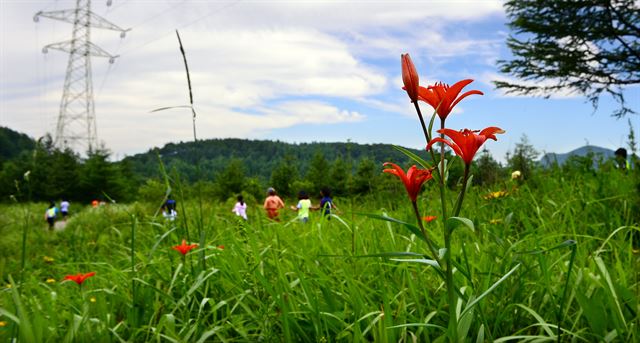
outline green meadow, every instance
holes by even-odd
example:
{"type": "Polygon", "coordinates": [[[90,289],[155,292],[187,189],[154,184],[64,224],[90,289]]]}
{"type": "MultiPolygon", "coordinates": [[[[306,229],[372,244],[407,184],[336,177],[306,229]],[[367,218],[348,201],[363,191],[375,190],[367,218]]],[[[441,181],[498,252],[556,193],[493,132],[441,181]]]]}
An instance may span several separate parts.
{"type": "MultiPolygon", "coordinates": [[[[306,225],[296,220],[294,211],[284,209],[281,222],[268,221],[258,201],[248,201],[248,222],[240,221],[231,211],[235,198],[224,202],[196,196],[178,197],[178,219],[167,222],[157,211],[162,201],[110,204],[96,208],[75,204],[64,229],[49,231],[42,217],[47,204],[26,202],[0,205],[0,341],[41,342],[262,342],[445,342],[451,306],[456,307],[458,337],[465,342],[640,342],[640,304],[639,203],[637,170],[626,172],[609,168],[581,170],[552,169],[536,171],[527,181],[514,181],[506,177],[492,186],[470,186],[461,212],[473,223],[454,229],[451,246],[456,303],[450,304],[442,274],[425,259],[430,250],[415,233],[416,218],[404,191],[334,198],[338,210],[328,220],[315,211],[306,225]],[[80,286],[63,277],[81,272],[96,272],[80,286]],[[184,256],[172,248],[183,240],[200,245],[184,256]]],[[[436,182],[427,183],[417,202],[422,215],[440,215],[440,202],[436,182]]],[[[442,245],[443,222],[440,217],[423,225],[436,244],[442,245]]],[[[447,197],[452,200],[459,185],[447,189],[447,197]]],[[[296,203],[297,199],[285,199],[287,207],[296,203]]]]}

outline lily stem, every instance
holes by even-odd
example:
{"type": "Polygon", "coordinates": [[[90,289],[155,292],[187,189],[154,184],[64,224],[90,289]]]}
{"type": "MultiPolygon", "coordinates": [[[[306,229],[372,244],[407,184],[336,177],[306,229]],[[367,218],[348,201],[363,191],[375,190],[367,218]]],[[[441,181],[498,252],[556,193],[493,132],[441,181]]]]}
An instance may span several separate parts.
{"type": "Polygon", "coordinates": [[[425,123],[419,106],[417,101],[414,101],[413,103],[417,112],[422,128],[424,135],[427,142],[427,144],[430,140],[430,136],[425,123]]]}
{"type": "Polygon", "coordinates": [[[465,164],[464,174],[463,179],[463,184],[454,208],[453,215],[454,216],[458,216],[461,210],[462,204],[463,203],[466,192],[467,184],[469,178],[470,170],[470,164],[465,164]]]}
{"type": "Polygon", "coordinates": [[[416,201],[411,201],[418,223],[418,225],[421,231],[429,249],[431,254],[433,255],[433,259],[437,262],[441,269],[443,266],[441,260],[437,251],[430,240],[423,225],[419,211],[416,201]]]}

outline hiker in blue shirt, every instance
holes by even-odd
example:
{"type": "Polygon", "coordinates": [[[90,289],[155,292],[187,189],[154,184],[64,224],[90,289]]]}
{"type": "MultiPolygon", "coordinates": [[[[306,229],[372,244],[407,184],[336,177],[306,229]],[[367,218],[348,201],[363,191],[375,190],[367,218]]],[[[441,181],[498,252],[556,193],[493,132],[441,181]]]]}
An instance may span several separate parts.
{"type": "Polygon", "coordinates": [[[323,187],[320,192],[321,198],[320,205],[317,209],[321,210],[324,216],[326,216],[328,220],[331,213],[331,210],[334,209],[338,210],[337,209],[331,197],[331,193],[329,188],[327,187],[323,187]]]}

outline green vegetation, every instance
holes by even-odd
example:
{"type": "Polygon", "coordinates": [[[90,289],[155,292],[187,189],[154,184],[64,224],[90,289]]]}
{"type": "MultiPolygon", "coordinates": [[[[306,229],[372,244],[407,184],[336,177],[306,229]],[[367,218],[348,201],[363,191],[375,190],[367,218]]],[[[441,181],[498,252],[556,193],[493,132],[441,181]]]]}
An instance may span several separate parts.
{"type": "MultiPolygon", "coordinates": [[[[294,221],[295,212],[286,210],[282,223],[267,222],[258,201],[249,201],[249,222],[241,222],[230,212],[233,202],[206,201],[201,212],[194,197],[179,198],[179,218],[173,223],[154,216],[163,193],[152,201],[109,205],[94,209],[76,207],[64,231],[48,232],[42,218],[45,204],[2,205],[0,223],[0,317],[0,340],[7,341],[16,336],[22,341],[308,341],[434,341],[446,331],[448,311],[447,294],[437,273],[427,265],[397,261],[382,257],[356,257],[394,252],[428,253],[423,243],[402,225],[374,219],[357,213],[383,214],[410,223],[415,221],[404,191],[398,188],[355,197],[335,197],[340,213],[329,221],[314,212],[307,226],[294,221]],[[171,247],[184,240],[203,245],[183,257],[171,247]],[[62,280],[66,274],[97,272],[81,286],[62,280]],[[21,270],[22,234],[27,233],[25,268],[21,270]],[[196,237],[201,222],[204,237],[196,237]]],[[[572,163],[546,170],[535,169],[528,180],[513,180],[501,175],[492,186],[473,186],[467,194],[464,211],[474,221],[475,231],[456,229],[452,247],[459,270],[453,275],[463,297],[460,311],[518,264],[512,275],[492,289],[464,319],[460,336],[472,341],[557,341],[557,324],[561,324],[563,341],[640,341],[638,284],[640,256],[632,250],[640,232],[638,170],[623,172],[606,163],[595,170],[589,157],[589,163],[572,163]]],[[[440,213],[435,182],[428,185],[417,202],[424,215],[440,213]]],[[[441,242],[441,218],[424,225],[441,242]]],[[[180,184],[171,183],[178,195],[180,184]]],[[[385,174],[384,182],[394,178],[385,174]]]]}

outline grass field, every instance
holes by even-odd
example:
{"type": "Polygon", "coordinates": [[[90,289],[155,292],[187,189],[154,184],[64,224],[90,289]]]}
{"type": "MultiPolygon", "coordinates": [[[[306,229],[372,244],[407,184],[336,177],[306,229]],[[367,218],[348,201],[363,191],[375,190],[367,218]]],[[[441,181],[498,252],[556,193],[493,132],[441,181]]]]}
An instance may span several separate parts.
{"type": "MultiPolygon", "coordinates": [[[[240,222],[231,212],[232,202],[221,204],[205,200],[201,206],[197,199],[178,199],[179,218],[173,223],[155,215],[157,204],[114,204],[95,209],[74,204],[72,216],[63,232],[48,232],[42,218],[45,204],[20,203],[0,206],[0,341],[43,342],[114,342],[137,341],[178,342],[332,341],[428,342],[445,340],[450,305],[442,277],[431,265],[399,259],[419,260],[415,256],[383,253],[404,252],[428,254],[427,246],[403,225],[361,214],[386,215],[407,223],[416,223],[405,193],[392,196],[379,194],[355,199],[335,198],[340,213],[326,221],[316,211],[306,225],[293,220],[295,213],[289,210],[281,223],[269,222],[257,203],[249,203],[249,222],[240,222]],[[201,245],[184,257],[170,248],[183,240],[201,245]],[[80,286],[62,278],[80,272],[97,272],[80,286]]],[[[462,213],[473,221],[475,230],[460,228],[454,232],[452,249],[456,267],[454,278],[457,289],[458,337],[467,342],[497,341],[640,342],[639,297],[640,255],[632,249],[639,234],[638,193],[633,178],[615,170],[607,173],[581,173],[566,175],[558,171],[539,174],[521,186],[509,180],[491,189],[473,187],[468,193],[462,213]],[[487,195],[500,190],[508,191],[494,199],[487,195]]],[[[423,215],[440,214],[435,184],[428,184],[418,202],[423,215]]],[[[424,225],[435,241],[441,241],[442,223],[441,217],[424,225]]]]}

